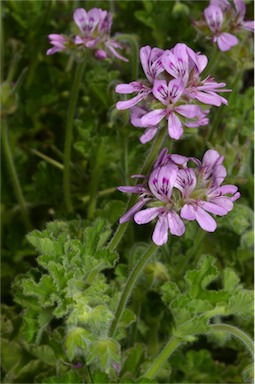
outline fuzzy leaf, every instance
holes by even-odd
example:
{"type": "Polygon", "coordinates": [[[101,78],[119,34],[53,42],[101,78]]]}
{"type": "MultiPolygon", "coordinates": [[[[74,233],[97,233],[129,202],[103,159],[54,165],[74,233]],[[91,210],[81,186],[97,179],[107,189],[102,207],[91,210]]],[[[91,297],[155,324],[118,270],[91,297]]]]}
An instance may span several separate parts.
{"type": "Polygon", "coordinates": [[[88,330],[84,328],[79,327],[75,327],[77,328],[70,329],[67,334],[65,339],[65,343],[66,353],[69,359],[69,360],[73,360],[74,357],[78,355],[83,354],[83,355],[88,351],[88,347],[93,340],[94,342],[94,337],[92,333],[88,330]]]}
{"type": "Polygon", "coordinates": [[[104,370],[107,374],[109,372],[111,367],[113,363],[118,364],[120,364],[120,345],[114,340],[110,338],[106,339],[103,339],[99,340],[94,343],[93,344],[90,349],[87,356],[87,364],[91,364],[93,362],[98,364],[100,368],[104,370]]]}

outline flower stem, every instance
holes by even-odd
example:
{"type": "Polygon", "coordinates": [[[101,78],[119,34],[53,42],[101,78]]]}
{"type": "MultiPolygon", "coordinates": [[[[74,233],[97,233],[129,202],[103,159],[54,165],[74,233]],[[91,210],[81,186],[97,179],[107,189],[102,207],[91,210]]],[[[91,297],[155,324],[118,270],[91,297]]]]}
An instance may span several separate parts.
{"type": "Polygon", "coordinates": [[[125,287],[123,292],[122,293],[115,315],[115,317],[111,325],[110,332],[110,337],[113,337],[116,331],[119,322],[121,318],[125,308],[126,304],[139,277],[145,266],[152,256],[157,250],[158,246],[153,243],[152,244],[147,250],[138,262],[134,268],[129,276],[125,287]]]}
{"type": "Polygon", "coordinates": [[[242,343],[246,346],[247,350],[251,353],[252,356],[254,356],[254,345],[252,339],[248,335],[238,328],[234,326],[227,324],[214,324],[210,326],[211,330],[215,331],[219,331],[228,332],[242,341],[242,343]]]}
{"type": "Polygon", "coordinates": [[[13,186],[15,195],[18,202],[19,203],[22,216],[27,229],[27,230],[31,230],[32,229],[32,225],[27,211],[26,204],[22,191],[16,170],[8,138],[8,130],[6,118],[3,119],[2,134],[2,141],[3,149],[12,184],[13,186]]]}
{"type": "MultiPolygon", "coordinates": [[[[155,161],[162,144],[165,138],[166,132],[164,129],[161,129],[158,134],[150,151],[145,161],[140,173],[141,174],[147,175],[150,169],[155,161]]],[[[108,245],[108,247],[110,251],[114,251],[118,245],[124,234],[126,229],[127,229],[129,222],[125,222],[125,223],[119,225],[114,235],[108,245]]],[[[136,201],[137,197],[136,195],[132,195],[129,200],[127,206],[126,211],[127,211],[133,206],[136,201]]],[[[137,184],[138,180],[137,179],[135,184],[137,184]]]]}
{"type": "Polygon", "coordinates": [[[66,206],[67,212],[72,212],[73,210],[71,195],[70,174],[70,169],[71,151],[73,131],[73,123],[76,107],[79,91],[81,80],[85,67],[85,61],[78,63],[76,69],[72,86],[69,102],[67,117],[66,131],[64,153],[64,198],[66,206]]]}
{"type": "Polygon", "coordinates": [[[183,341],[179,338],[172,336],[164,348],[156,358],[152,364],[144,375],[144,377],[151,379],[153,379],[162,366],[172,354],[175,350],[183,341]]]}
{"type": "Polygon", "coordinates": [[[132,79],[135,80],[138,78],[138,73],[139,55],[139,47],[137,41],[137,40],[134,36],[127,34],[122,34],[115,37],[115,40],[122,40],[126,41],[131,45],[132,49],[132,79]]]}
{"type": "MultiPolygon", "coordinates": [[[[208,137],[208,141],[211,141],[214,134],[222,120],[223,113],[225,112],[226,105],[221,105],[216,116],[216,118],[214,122],[211,130],[208,137]]],[[[243,70],[239,70],[234,80],[231,85],[231,87],[232,91],[228,100],[228,105],[231,105],[233,100],[236,96],[239,90],[239,89],[237,86],[238,82],[242,79],[243,74],[243,70]]]]}

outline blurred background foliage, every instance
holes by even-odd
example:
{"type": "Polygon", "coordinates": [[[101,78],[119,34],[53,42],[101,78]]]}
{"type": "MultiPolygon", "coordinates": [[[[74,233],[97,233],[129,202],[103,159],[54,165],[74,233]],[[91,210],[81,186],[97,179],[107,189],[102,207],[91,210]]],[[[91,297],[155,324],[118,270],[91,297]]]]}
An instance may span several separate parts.
{"type": "MultiPolygon", "coordinates": [[[[114,228],[125,207],[127,197],[115,190],[115,186],[130,184],[129,176],[137,172],[149,147],[139,143],[140,132],[129,124],[127,112],[116,112],[115,103],[118,97],[114,92],[116,83],[133,81],[131,65],[120,61],[100,62],[88,57],[74,124],[74,136],[72,152],[72,190],[75,214],[66,215],[63,200],[63,151],[66,114],[75,61],[64,53],[46,56],[49,45],[47,36],[51,33],[72,33],[73,24],[72,15],[74,9],[100,7],[113,13],[113,33],[132,34],[139,47],[147,44],[165,49],[172,47],[178,42],[184,42],[197,51],[203,52],[212,60],[216,52],[209,42],[197,36],[191,21],[199,18],[208,2],[202,1],[159,1],[155,0],[133,1],[69,1],[65,0],[27,1],[2,0],[1,43],[2,62],[1,81],[1,96],[2,100],[1,123],[8,125],[8,136],[17,172],[34,229],[42,230],[52,220],[86,219],[90,193],[97,193],[95,218],[100,217],[108,219],[114,228]]],[[[226,54],[221,53],[211,72],[218,82],[223,81],[234,91],[228,97],[229,107],[212,108],[208,127],[203,127],[174,144],[174,152],[201,158],[206,149],[214,148],[224,155],[228,175],[226,183],[239,185],[242,196],[229,216],[218,219],[218,230],[213,234],[201,234],[195,223],[190,223],[183,239],[173,237],[167,245],[163,246],[153,265],[147,267],[145,275],[135,290],[132,304],[134,312],[140,314],[137,329],[132,324],[127,332],[137,346],[135,358],[132,346],[127,344],[123,359],[127,367],[129,356],[139,365],[143,363],[146,342],[151,329],[160,328],[159,337],[161,345],[165,340],[164,330],[169,328],[171,313],[163,304],[159,293],[161,285],[169,280],[181,282],[187,270],[195,268],[201,255],[209,254],[216,258],[218,269],[233,268],[246,289],[252,289],[253,271],[253,80],[252,42],[248,39],[226,54]]],[[[11,287],[16,276],[36,266],[37,253],[26,240],[27,229],[24,225],[4,157],[2,163],[2,201],[1,205],[2,223],[2,315],[3,319],[2,364],[3,383],[50,382],[82,383],[79,371],[62,363],[64,356],[62,346],[63,331],[61,324],[55,324],[51,332],[40,344],[29,343],[23,339],[22,307],[14,301],[11,287]]],[[[202,338],[175,353],[165,368],[159,381],[198,383],[220,382],[242,382],[250,379],[249,358],[237,342],[220,337],[210,340],[202,338]]],[[[149,242],[153,226],[139,226],[131,224],[119,249],[121,257],[115,275],[111,272],[108,276],[117,278],[113,286],[119,287],[126,277],[130,266],[140,255],[139,247],[130,248],[130,244],[149,242]]],[[[231,316],[230,320],[252,334],[252,320],[246,317],[233,320],[231,316]]],[[[94,383],[107,382],[107,377],[101,372],[95,374],[94,383]]],[[[247,1],[247,19],[253,18],[253,1],[247,1]]],[[[124,54],[132,61],[132,50],[127,42],[124,54]]],[[[120,381],[133,383],[132,376],[120,381]]],[[[139,77],[143,78],[143,72],[139,66],[139,77]]]]}

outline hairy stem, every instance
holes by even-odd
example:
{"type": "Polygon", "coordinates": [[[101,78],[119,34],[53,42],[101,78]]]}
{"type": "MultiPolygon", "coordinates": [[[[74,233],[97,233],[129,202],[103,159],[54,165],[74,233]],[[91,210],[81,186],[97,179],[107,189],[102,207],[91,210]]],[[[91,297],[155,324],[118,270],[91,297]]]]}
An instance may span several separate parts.
{"type": "Polygon", "coordinates": [[[151,379],[153,379],[162,366],[164,365],[167,360],[172,354],[175,350],[182,342],[182,340],[174,336],[172,336],[164,348],[156,358],[144,375],[144,377],[151,379]]]}
{"type": "MultiPolygon", "coordinates": [[[[239,89],[237,86],[237,85],[242,78],[243,74],[243,69],[242,69],[238,71],[237,70],[237,74],[234,80],[231,85],[231,87],[232,91],[228,100],[228,104],[231,105],[234,98],[235,98],[239,91],[239,89]]],[[[211,141],[214,134],[220,124],[222,120],[223,115],[225,111],[226,105],[221,105],[221,106],[218,110],[216,117],[211,130],[208,137],[208,141],[211,141]]]]}
{"type": "Polygon", "coordinates": [[[137,281],[139,277],[145,266],[148,262],[152,256],[157,250],[158,246],[153,243],[152,244],[147,250],[138,262],[132,271],[129,276],[125,287],[121,295],[121,296],[115,315],[115,317],[112,323],[110,330],[110,336],[113,337],[116,331],[119,322],[121,318],[125,308],[128,300],[137,281]]]}
{"type": "MultiPolygon", "coordinates": [[[[156,159],[158,155],[160,149],[165,137],[166,133],[165,129],[161,129],[158,134],[150,151],[145,161],[140,173],[146,175],[149,171],[156,159]]],[[[118,245],[122,238],[128,226],[129,222],[126,222],[122,224],[119,224],[115,233],[108,245],[108,247],[110,251],[114,251],[118,245]]],[[[137,197],[136,195],[132,195],[129,200],[127,206],[126,211],[127,211],[135,204],[137,197]]],[[[137,179],[135,184],[139,183],[137,179]]]]}
{"type": "Polygon", "coordinates": [[[242,342],[246,347],[252,356],[254,356],[254,344],[252,340],[249,335],[248,335],[244,332],[238,328],[234,326],[227,324],[214,324],[210,326],[210,327],[212,331],[220,331],[227,332],[238,338],[238,339],[242,341],[242,342]]]}
{"type": "Polygon", "coordinates": [[[121,40],[126,41],[131,45],[132,51],[132,79],[135,80],[138,78],[138,74],[139,48],[137,41],[137,39],[131,35],[126,34],[122,34],[120,35],[115,37],[116,40],[121,40]]]}
{"type": "Polygon", "coordinates": [[[76,107],[80,86],[81,80],[85,67],[85,62],[79,62],[77,65],[72,86],[69,102],[67,117],[66,130],[65,142],[64,153],[64,198],[66,206],[67,212],[72,212],[73,210],[71,195],[70,174],[71,149],[72,144],[73,128],[73,123],[76,107]]]}
{"type": "Polygon", "coordinates": [[[32,226],[28,213],[25,200],[23,194],[18,177],[15,166],[8,138],[8,130],[6,118],[3,119],[2,134],[2,140],[3,150],[5,157],[8,169],[16,198],[20,206],[20,208],[24,223],[25,223],[27,230],[31,230],[32,226]]]}

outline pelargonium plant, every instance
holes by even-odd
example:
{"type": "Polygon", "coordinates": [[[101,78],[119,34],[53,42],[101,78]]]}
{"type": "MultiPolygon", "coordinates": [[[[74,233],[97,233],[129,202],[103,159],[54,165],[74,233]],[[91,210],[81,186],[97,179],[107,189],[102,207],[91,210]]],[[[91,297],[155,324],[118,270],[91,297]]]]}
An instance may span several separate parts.
{"type": "Polygon", "coordinates": [[[153,139],[157,132],[167,124],[168,133],[171,138],[177,140],[183,136],[184,131],[184,127],[191,128],[195,128],[209,124],[209,120],[207,116],[211,106],[219,106],[222,104],[227,104],[227,100],[218,93],[231,91],[225,88],[225,82],[217,83],[214,78],[209,75],[203,79],[202,74],[207,65],[208,61],[207,57],[199,52],[195,52],[185,44],[179,42],[176,46],[169,50],[164,50],[147,46],[140,48],[140,61],[147,79],[134,81],[128,84],[119,84],[116,88],[116,92],[122,94],[129,94],[136,93],[136,95],[128,100],[117,102],[116,106],[118,110],[130,109],[131,113],[131,123],[136,127],[144,128],[145,132],[140,139],[143,144],[153,139]]]}
{"type": "Polygon", "coordinates": [[[245,30],[250,32],[254,32],[254,21],[245,20],[246,6],[243,0],[234,0],[233,4],[226,0],[210,0],[210,4],[204,11],[203,19],[198,21],[194,21],[194,25],[197,29],[197,30],[202,32],[211,39],[213,43],[218,45],[218,48],[222,51],[227,51],[238,44],[238,35],[245,30]]]}
{"type": "Polygon", "coordinates": [[[149,176],[138,175],[144,178],[144,183],[133,186],[125,186],[117,187],[120,191],[139,195],[138,202],[127,212],[120,219],[121,224],[133,218],[137,224],[145,224],[157,218],[157,222],[153,234],[152,238],[155,244],[160,245],[165,244],[168,239],[168,229],[172,235],[181,236],[185,233],[185,226],[184,222],[196,220],[200,227],[207,232],[214,232],[217,226],[216,222],[210,214],[224,216],[233,209],[233,201],[237,200],[240,196],[237,186],[231,185],[222,185],[226,175],[226,170],[222,163],[224,158],[216,150],[208,150],[204,155],[202,161],[192,157],[188,158],[184,156],[175,154],[167,154],[167,148],[162,150],[152,172],[149,176]],[[191,161],[193,167],[188,166],[191,161]],[[146,209],[140,209],[146,205],[146,209]]]}
{"type": "Polygon", "coordinates": [[[99,8],[92,8],[87,12],[84,8],[79,8],[74,11],[73,17],[76,24],[80,31],[81,32],[73,37],[67,37],[61,34],[50,34],[49,39],[53,47],[47,50],[47,55],[50,55],[60,51],[69,50],[76,52],[84,52],[84,48],[92,50],[95,52],[95,57],[101,60],[103,60],[110,56],[114,56],[123,61],[128,61],[127,59],[118,53],[116,49],[122,48],[120,43],[113,38],[110,37],[112,22],[112,18],[111,13],[108,12],[99,8]]]}
{"type": "MultiPolygon", "coordinates": [[[[38,167],[33,179],[38,187],[47,181],[52,200],[37,199],[35,204],[26,204],[15,168],[7,133],[7,116],[16,112],[16,102],[12,105],[16,87],[10,87],[17,64],[11,66],[5,87],[3,122],[3,151],[14,192],[20,209],[12,209],[4,219],[8,225],[18,210],[29,232],[26,238],[31,246],[24,251],[18,247],[13,259],[21,268],[22,273],[14,280],[12,305],[4,306],[3,348],[7,357],[3,357],[4,382],[73,383],[114,383],[201,382],[214,380],[213,359],[217,360],[218,382],[232,382],[239,367],[250,378],[251,367],[241,364],[227,371],[216,355],[211,357],[206,339],[209,335],[218,349],[232,344],[221,332],[236,336],[252,356],[254,344],[249,336],[235,325],[235,319],[248,330],[248,322],[252,317],[252,292],[243,288],[239,276],[232,269],[233,263],[243,257],[245,264],[241,265],[245,274],[249,255],[245,254],[251,243],[250,224],[246,205],[234,203],[242,196],[236,184],[242,183],[242,194],[245,198],[245,180],[250,180],[250,168],[242,159],[247,179],[242,173],[227,179],[235,165],[235,151],[228,140],[237,128],[228,128],[224,113],[233,99],[221,95],[232,91],[225,86],[232,76],[227,74],[229,63],[222,62],[226,67],[224,81],[216,81],[208,68],[208,56],[181,42],[168,49],[163,40],[156,48],[145,44],[140,50],[140,60],[146,79],[137,79],[139,49],[136,41],[132,45],[132,81],[118,84],[115,92],[125,96],[115,104],[119,111],[129,110],[132,126],[143,129],[140,143],[129,142],[126,132],[105,119],[114,100],[106,98],[108,83],[116,81],[126,69],[123,63],[118,63],[118,70],[109,71],[110,57],[128,61],[116,51],[121,48],[119,37],[111,38],[112,17],[108,11],[97,8],[86,10],[78,7],[73,14],[75,28],[73,37],[55,33],[48,35],[52,46],[46,53],[66,52],[78,60],[70,60],[70,68],[75,62],[76,68],[73,77],[66,120],[64,156],[56,143],[55,152],[63,160],[63,164],[36,150],[32,152],[44,160],[44,164],[57,168],[55,181],[48,167],[38,167]],[[38,220],[34,231],[29,214],[34,206],[45,214],[45,206],[59,218],[46,223],[46,230],[37,230],[45,224],[38,220]],[[129,164],[135,171],[133,186],[109,177],[121,164],[122,142],[126,145],[122,180],[127,178],[129,164]],[[79,109],[75,134],[78,138],[74,144],[72,138],[79,91],[84,80],[85,64],[87,81],[94,80],[88,87],[82,87],[84,107],[79,109]],[[131,195],[124,212],[123,201],[106,198],[113,193],[117,196],[116,185],[118,190],[131,195]],[[147,151],[142,168],[135,170],[134,158],[147,151]],[[143,225],[153,221],[155,225],[151,240],[147,241],[147,230],[143,225]],[[202,336],[203,350],[185,348],[202,336]],[[202,128],[197,136],[184,134],[207,125],[208,136],[204,137],[202,128]],[[225,108],[214,109],[213,125],[209,125],[210,109],[215,106],[225,108]],[[133,220],[135,224],[123,242],[126,229],[133,220]],[[227,230],[230,237],[226,245],[220,243],[227,230]],[[222,133],[216,138],[218,125],[223,117],[222,133]],[[59,203],[63,187],[65,204],[59,203]],[[80,153],[71,158],[72,147],[80,153]],[[30,257],[32,261],[30,270],[26,270],[30,257]],[[127,148],[131,148],[132,154],[128,159],[127,148]],[[97,197],[102,198],[101,206],[97,205],[97,197]],[[86,59],[92,54],[98,61],[86,59]],[[98,89],[96,82],[104,78],[98,89]],[[182,364],[186,356],[190,364],[182,364]],[[169,360],[174,352],[176,360],[169,360]],[[36,268],[34,257],[38,253],[36,268]],[[99,176],[104,173],[102,184],[99,176]],[[204,376],[204,367],[209,370],[204,376]]],[[[195,24],[205,28],[220,49],[226,51],[238,43],[239,32],[253,29],[253,22],[245,21],[245,6],[243,0],[235,0],[233,5],[227,0],[212,0],[204,12],[204,20],[195,24]]],[[[63,90],[64,78],[56,84],[56,94],[51,94],[40,114],[34,126],[40,128],[48,109],[51,114],[59,103],[57,85],[63,90]]],[[[154,7],[168,6],[171,2],[149,2],[145,12],[138,10],[135,15],[142,22],[147,11],[152,17],[154,7]]],[[[29,101],[20,119],[12,119],[14,123],[25,121],[32,108],[29,101]]],[[[52,125],[65,114],[63,109],[51,118],[52,125]]],[[[4,266],[4,275],[15,276],[15,272],[4,266]]],[[[63,74],[54,68],[50,74],[55,83],[56,73],[63,74]]],[[[243,75],[241,71],[233,83],[233,89],[243,75]]],[[[249,137],[243,133],[241,140],[250,144],[249,137]]],[[[239,111],[240,122],[246,119],[246,114],[239,111]]],[[[20,237],[15,222],[14,239],[20,237]]],[[[129,42],[137,37],[121,36],[129,42]]],[[[25,95],[29,95],[30,87],[26,84],[25,95]]],[[[240,345],[234,345],[235,357],[240,345]]],[[[26,188],[26,193],[32,193],[32,188],[26,188]]],[[[119,9],[126,10],[124,3],[119,9]]]]}

